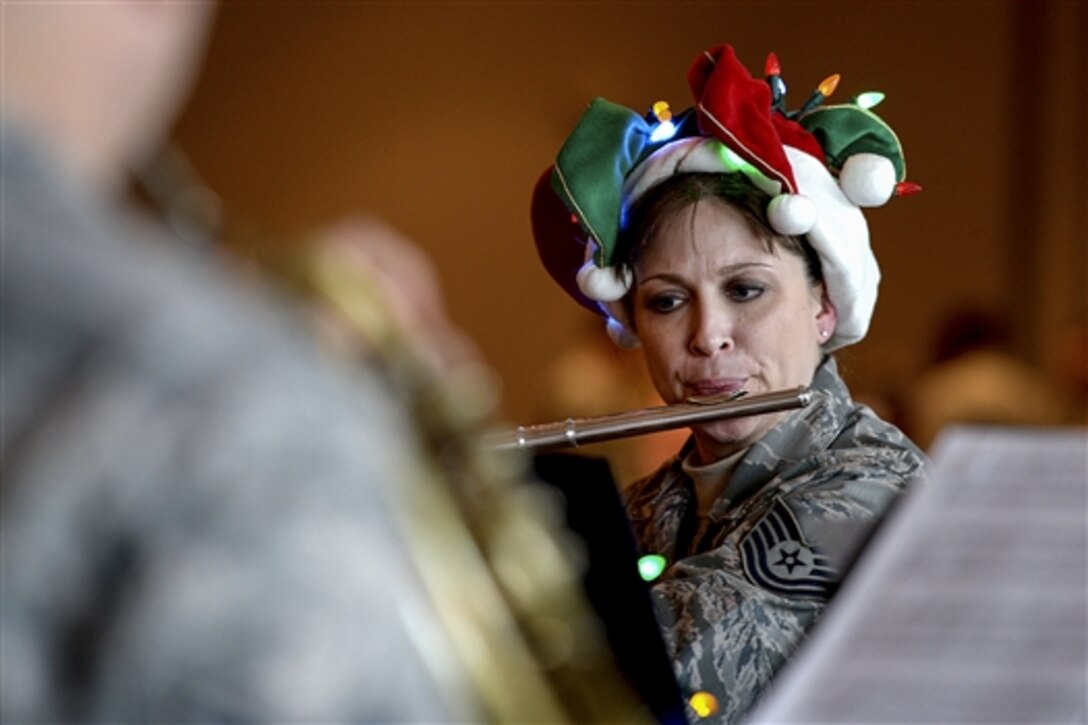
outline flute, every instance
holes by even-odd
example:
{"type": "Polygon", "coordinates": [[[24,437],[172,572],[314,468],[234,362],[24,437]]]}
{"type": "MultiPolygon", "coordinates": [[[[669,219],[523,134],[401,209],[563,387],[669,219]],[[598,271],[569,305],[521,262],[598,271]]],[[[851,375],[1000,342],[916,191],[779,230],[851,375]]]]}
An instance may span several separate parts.
{"type": "Polygon", "coordinates": [[[806,407],[812,402],[812,391],[805,386],[750,396],[744,391],[724,395],[687,398],[683,403],[646,408],[589,418],[570,419],[560,422],[518,427],[514,430],[489,433],[482,436],[481,443],[485,448],[498,451],[523,449],[528,450],[572,447],[683,427],[696,423],[750,416],[806,407]]]}

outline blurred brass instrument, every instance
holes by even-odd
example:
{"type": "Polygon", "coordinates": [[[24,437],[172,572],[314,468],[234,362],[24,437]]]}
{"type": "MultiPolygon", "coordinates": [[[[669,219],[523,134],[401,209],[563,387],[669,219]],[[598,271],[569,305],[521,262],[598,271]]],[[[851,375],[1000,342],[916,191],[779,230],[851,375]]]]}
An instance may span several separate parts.
{"type": "Polygon", "coordinates": [[[358,364],[378,369],[409,411],[423,447],[417,470],[390,484],[403,539],[428,596],[433,621],[428,629],[444,637],[426,642],[435,681],[448,683],[451,701],[470,701],[466,721],[575,723],[606,722],[650,723],[653,719],[621,674],[596,615],[581,586],[584,563],[563,525],[561,502],[544,497],[544,491],[531,483],[531,461],[523,456],[498,455],[477,446],[478,433],[494,414],[497,401],[489,370],[470,366],[438,375],[399,329],[380,289],[359,270],[316,248],[293,259],[293,283],[348,322],[363,343],[358,364]]]}
{"type": "Polygon", "coordinates": [[[570,419],[560,422],[519,427],[514,430],[489,433],[480,438],[484,448],[498,451],[523,449],[528,450],[572,447],[684,427],[697,423],[757,415],[805,407],[811,403],[812,393],[806,386],[750,396],[743,391],[721,396],[692,397],[681,403],[640,409],[590,418],[570,419]]]}
{"type": "Polygon", "coordinates": [[[561,504],[530,483],[531,460],[522,454],[498,454],[478,446],[479,434],[495,412],[497,396],[488,370],[466,368],[438,376],[423,355],[401,331],[378,284],[357,267],[306,239],[278,239],[251,225],[216,215],[214,203],[196,205],[213,213],[198,219],[189,200],[213,200],[177,149],[170,149],[141,190],[181,236],[195,240],[218,240],[269,279],[324,313],[333,312],[348,327],[356,345],[333,350],[342,361],[378,374],[409,413],[420,451],[418,464],[394,480],[378,482],[394,508],[402,537],[427,596],[426,611],[410,611],[421,637],[418,648],[448,701],[465,709],[455,720],[469,722],[652,723],[653,717],[622,676],[580,580],[586,564],[564,524],[561,504]]]}

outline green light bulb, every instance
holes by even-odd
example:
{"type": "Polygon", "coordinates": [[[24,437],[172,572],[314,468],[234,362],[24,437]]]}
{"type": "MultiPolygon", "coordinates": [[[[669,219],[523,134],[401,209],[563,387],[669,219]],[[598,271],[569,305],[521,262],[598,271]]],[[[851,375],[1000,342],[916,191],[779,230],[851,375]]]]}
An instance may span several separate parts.
{"type": "Polygon", "coordinates": [[[642,579],[647,582],[652,581],[662,574],[666,566],[666,559],[660,555],[652,554],[640,557],[638,561],[638,567],[639,573],[642,579]]]}
{"type": "Polygon", "coordinates": [[[859,94],[855,100],[856,105],[864,109],[870,109],[876,106],[884,100],[885,94],[878,91],[870,91],[859,94]]]}
{"type": "Polygon", "coordinates": [[[728,147],[723,145],[722,148],[722,156],[727,169],[731,171],[742,171],[753,168],[752,165],[728,147]]]}

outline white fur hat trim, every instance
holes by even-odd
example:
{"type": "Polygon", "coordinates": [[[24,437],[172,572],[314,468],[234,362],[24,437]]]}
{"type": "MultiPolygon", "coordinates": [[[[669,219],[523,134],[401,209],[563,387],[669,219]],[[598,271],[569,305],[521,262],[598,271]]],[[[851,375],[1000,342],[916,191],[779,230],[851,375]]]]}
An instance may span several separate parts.
{"type": "Polygon", "coordinates": [[[839,174],[839,184],[846,196],[854,203],[862,207],[878,207],[888,202],[894,193],[897,182],[895,169],[890,159],[884,156],[868,153],[861,153],[848,157],[839,174]]]}
{"type": "Polygon", "coordinates": [[[806,234],[815,226],[818,216],[818,211],[814,201],[801,194],[782,194],[775,197],[769,202],[766,212],[768,221],[772,228],[784,235],[798,236],[806,234]]]}
{"type": "Polygon", "coordinates": [[[745,173],[756,186],[771,196],[778,195],[782,189],[781,183],[769,178],[758,171],[755,167],[732,155],[720,140],[710,137],[688,137],[669,144],[657,150],[629,173],[625,180],[623,195],[625,209],[649,189],[664,179],[680,173],[708,172],[712,173],[735,172],[745,173]]]}
{"type": "Polygon", "coordinates": [[[819,212],[814,226],[807,234],[807,239],[821,259],[825,283],[830,300],[836,311],[837,321],[835,332],[823,347],[829,351],[857,342],[867,333],[876,301],[880,272],[869,242],[868,227],[860,208],[848,198],[822,162],[805,152],[786,146],[786,151],[800,193],[812,200],[819,212]]]}
{"type": "Polygon", "coordinates": [[[590,299],[602,302],[611,302],[619,300],[627,293],[633,281],[633,273],[625,266],[616,266],[603,268],[597,267],[592,259],[583,264],[576,275],[576,283],[584,295],[590,299]]]}

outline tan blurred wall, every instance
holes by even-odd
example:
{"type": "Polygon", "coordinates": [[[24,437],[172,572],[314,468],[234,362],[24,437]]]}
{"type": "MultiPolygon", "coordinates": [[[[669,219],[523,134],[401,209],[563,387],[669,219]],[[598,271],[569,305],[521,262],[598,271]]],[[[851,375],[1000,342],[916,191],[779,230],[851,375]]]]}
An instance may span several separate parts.
{"type": "Polygon", "coordinates": [[[1011,317],[1022,352],[1045,364],[1065,324],[1084,311],[1085,237],[1077,212],[1084,208],[1085,14],[1080,0],[1018,3],[1006,0],[761,2],[228,2],[223,9],[200,87],[176,134],[201,171],[233,211],[280,232],[302,229],[345,214],[369,211],[399,227],[429,252],[439,268],[453,317],[475,338],[503,381],[504,412],[514,421],[533,422],[543,371],[576,336],[586,314],[553,285],[535,258],[528,221],[529,192],[588,102],[598,94],[639,109],[663,98],[679,109],[691,104],[684,73],[695,55],[718,42],[731,42],[750,69],[758,75],[768,50],[778,53],[794,108],[824,76],[842,73],[837,99],[876,87],[889,96],[879,110],[904,142],[909,176],[926,190],[869,213],[874,244],[885,275],[870,338],[839,355],[855,391],[866,397],[894,395],[925,362],[935,326],[943,314],[968,304],[988,306],[1011,317]]]}

